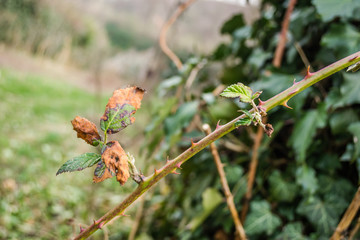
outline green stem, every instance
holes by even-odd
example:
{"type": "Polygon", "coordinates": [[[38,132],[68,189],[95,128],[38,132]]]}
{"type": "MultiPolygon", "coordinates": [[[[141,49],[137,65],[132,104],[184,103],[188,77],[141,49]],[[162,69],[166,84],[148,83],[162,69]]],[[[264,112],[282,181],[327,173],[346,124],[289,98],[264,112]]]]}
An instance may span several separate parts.
{"type": "MultiPolygon", "coordinates": [[[[111,210],[75,237],[75,240],[84,239],[90,236],[112,219],[117,216],[122,214],[128,206],[129,206],[145,192],[156,183],[168,174],[173,173],[184,163],[211,143],[235,129],[235,123],[242,118],[245,117],[245,113],[230,122],[222,126],[218,126],[215,131],[208,135],[198,142],[193,144],[185,151],[174,159],[170,161],[160,169],[155,171],[152,175],[143,179],[143,180],[134,191],[117,206],[111,210]]],[[[266,112],[279,105],[284,105],[291,98],[300,92],[323,79],[357,62],[360,62],[360,51],[359,51],[322,69],[317,72],[308,74],[304,79],[299,82],[295,83],[287,89],[266,101],[259,104],[259,107],[266,112]]],[[[106,140],[106,134],[105,136],[105,142],[106,140]]]]}

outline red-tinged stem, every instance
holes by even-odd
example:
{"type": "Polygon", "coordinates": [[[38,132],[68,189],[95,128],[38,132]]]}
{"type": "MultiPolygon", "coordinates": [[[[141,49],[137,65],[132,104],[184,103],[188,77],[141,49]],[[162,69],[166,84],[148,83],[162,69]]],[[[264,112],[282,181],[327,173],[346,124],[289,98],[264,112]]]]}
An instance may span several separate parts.
{"type": "MultiPolygon", "coordinates": [[[[174,159],[168,162],[161,168],[148,177],[144,178],[137,188],[125,199],[117,206],[111,210],[75,237],[75,240],[81,239],[85,239],[90,236],[96,231],[115,217],[123,214],[124,210],[150,188],[168,174],[173,173],[186,161],[216,140],[220,138],[235,129],[235,123],[246,115],[244,114],[222,126],[218,126],[215,131],[211,133],[198,142],[194,144],[181,154],[174,159]]],[[[294,84],[289,88],[266,101],[260,103],[258,107],[261,107],[263,111],[268,111],[277,106],[285,104],[291,98],[300,92],[323,79],[357,62],[360,62],[360,51],[359,51],[332,64],[314,73],[308,73],[303,80],[294,84]]]]}

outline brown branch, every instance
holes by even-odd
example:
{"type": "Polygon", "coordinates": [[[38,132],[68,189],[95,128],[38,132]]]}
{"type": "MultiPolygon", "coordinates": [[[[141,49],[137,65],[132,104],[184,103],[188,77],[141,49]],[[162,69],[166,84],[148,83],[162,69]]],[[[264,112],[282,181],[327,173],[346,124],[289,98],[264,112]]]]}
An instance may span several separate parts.
{"type": "Polygon", "coordinates": [[[170,18],[163,26],[160,33],[159,42],[160,47],[165,54],[173,61],[179,71],[181,69],[183,65],[181,61],[176,55],[168,46],[166,40],[166,35],[168,31],[171,26],[177,19],[192,3],[196,1],[197,0],[188,0],[184,3],[180,4],[174,13],[170,18]]]}
{"type": "Polygon", "coordinates": [[[360,207],[360,187],[359,187],[352,201],[349,206],[338,225],[334,233],[331,238],[331,240],[338,240],[342,239],[344,234],[348,228],[356,214],[360,207]]]}
{"type": "MultiPolygon", "coordinates": [[[[248,211],[250,202],[252,195],[252,190],[256,174],[256,171],[258,163],[258,153],[261,142],[263,138],[263,135],[264,131],[262,127],[258,125],[257,133],[254,142],[252,153],[251,161],[250,163],[248,176],[247,189],[241,214],[241,221],[244,222],[248,211]]],[[[266,123],[266,119],[264,119],[265,121],[266,123]]]]}
{"type": "Polygon", "coordinates": [[[138,230],[142,215],[143,215],[143,211],[145,203],[145,197],[142,197],[140,200],[140,202],[138,208],[136,212],[135,219],[134,223],[131,229],[131,231],[129,235],[128,240],[134,240],[136,235],[137,230],[138,230]]]}
{"type": "Polygon", "coordinates": [[[273,61],[273,65],[276,67],[280,67],[281,65],[283,55],[286,44],[287,38],[287,33],[289,25],[290,19],[291,14],[297,1],[298,0],[290,0],[288,7],[286,11],[284,19],[282,23],[282,27],[279,41],[276,49],[275,54],[273,61]]]}
{"type": "Polygon", "coordinates": [[[311,65],[309,60],[306,55],[301,46],[296,40],[294,43],[295,48],[300,56],[302,61],[307,69],[308,66],[310,66],[310,71],[312,72],[314,71],[311,65]]]}
{"type": "MultiPolygon", "coordinates": [[[[242,225],[237,212],[234,202],[233,196],[228,185],[228,184],[221,160],[214,142],[213,141],[210,145],[211,151],[212,154],[219,174],[221,183],[226,197],[227,204],[231,213],[235,225],[236,231],[240,239],[243,240],[247,239],[246,236],[245,231],[242,225]]],[[[203,128],[207,135],[211,134],[211,129],[209,125],[204,123],[203,128]]]]}
{"type": "Polygon", "coordinates": [[[360,217],[359,217],[356,224],[352,230],[351,231],[349,236],[349,240],[352,240],[359,230],[360,226],[360,217]]]}

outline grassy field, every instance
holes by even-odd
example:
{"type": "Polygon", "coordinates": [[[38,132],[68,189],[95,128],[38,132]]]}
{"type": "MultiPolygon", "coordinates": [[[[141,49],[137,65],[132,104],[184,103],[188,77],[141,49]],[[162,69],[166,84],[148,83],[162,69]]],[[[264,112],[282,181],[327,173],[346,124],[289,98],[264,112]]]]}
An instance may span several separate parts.
{"type": "MultiPolygon", "coordinates": [[[[105,98],[99,99],[94,95],[59,81],[33,76],[27,76],[4,69],[0,69],[0,161],[1,165],[0,184],[0,239],[66,239],[79,232],[79,225],[84,227],[94,219],[98,218],[124,198],[124,195],[134,188],[134,183],[127,183],[123,188],[113,179],[97,184],[92,183],[93,168],[71,174],[67,173],[55,177],[56,170],[67,160],[85,152],[96,151],[80,139],[77,139],[70,122],[76,115],[80,115],[98,123],[107,99],[110,95],[105,98]]],[[[123,235],[127,236],[131,228],[133,218],[125,217],[107,225],[103,231],[98,231],[92,239],[104,239],[110,230],[112,239],[122,239],[123,235]]],[[[134,209],[130,209],[127,214],[134,215],[134,209]]]]}

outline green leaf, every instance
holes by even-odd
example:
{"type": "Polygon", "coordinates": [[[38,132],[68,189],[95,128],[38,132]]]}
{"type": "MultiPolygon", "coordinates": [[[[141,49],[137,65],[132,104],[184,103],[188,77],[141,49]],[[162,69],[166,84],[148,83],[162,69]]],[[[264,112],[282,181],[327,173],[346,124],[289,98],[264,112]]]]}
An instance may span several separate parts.
{"type": "Polygon", "coordinates": [[[247,117],[245,117],[241,119],[236,122],[235,123],[235,127],[245,126],[249,126],[253,121],[253,119],[250,119],[250,118],[246,116],[247,117]]]}
{"type": "Polygon", "coordinates": [[[74,159],[69,160],[63,164],[57,172],[56,175],[66,172],[80,171],[84,169],[92,166],[101,160],[101,155],[96,153],[86,153],[79,156],[72,158],[74,159]]]}
{"type": "Polygon", "coordinates": [[[342,97],[343,96],[341,100],[342,106],[345,105],[357,103],[360,103],[360,93],[359,95],[360,89],[360,72],[358,73],[353,74],[345,73],[343,74],[344,78],[344,84],[343,84],[340,89],[342,97]]]}
{"type": "Polygon", "coordinates": [[[178,109],[175,114],[172,115],[165,119],[164,126],[165,124],[165,131],[167,136],[170,137],[181,130],[183,127],[187,126],[197,112],[199,104],[199,102],[198,101],[194,101],[192,102],[188,102],[181,105],[178,109]]]}
{"type": "Polygon", "coordinates": [[[100,122],[100,126],[103,131],[108,133],[111,134],[118,132],[126,127],[131,124],[132,124],[131,117],[130,117],[136,110],[136,109],[133,105],[129,104],[117,104],[115,108],[110,108],[106,109],[105,114],[104,113],[105,118],[101,118],[100,122]]]}
{"type": "Polygon", "coordinates": [[[296,173],[296,181],[299,186],[301,186],[305,194],[313,195],[316,191],[318,188],[318,182],[316,177],[316,173],[314,169],[309,167],[305,165],[302,166],[297,168],[296,173]]]}
{"type": "Polygon", "coordinates": [[[215,209],[222,201],[222,197],[221,195],[216,189],[212,188],[208,188],[203,192],[202,197],[202,201],[203,211],[191,220],[191,221],[187,226],[187,228],[191,229],[193,231],[201,225],[205,220],[215,209]]]}
{"type": "Polygon", "coordinates": [[[312,1],[316,8],[318,12],[321,16],[324,21],[329,21],[338,16],[350,18],[352,16],[353,12],[356,7],[360,7],[360,2],[357,0],[340,0],[342,1],[336,0],[314,0],[312,1]]]}
{"type": "Polygon", "coordinates": [[[262,91],[257,91],[252,95],[251,99],[253,100],[259,98],[259,97],[262,93],[262,91]]]}
{"type": "Polygon", "coordinates": [[[312,140],[316,133],[316,129],[325,126],[326,114],[325,108],[322,104],[317,110],[311,110],[306,112],[304,116],[299,120],[301,121],[296,122],[294,129],[289,141],[289,144],[291,144],[296,154],[296,158],[298,162],[305,162],[307,149],[311,146],[312,140]]]}
{"type": "Polygon", "coordinates": [[[337,212],[332,205],[325,202],[316,197],[311,200],[303,200],[296,209],[297,213],[304,216],[316,227],[318,235],[321,236],[330,237],[334,230],[338,222],[338,216],[337,212]]]}
{"type": "Polygon", "coordinates": [[[348,128],[348,131],[353,134],[354,138],[355,150],[353,155],[353,159],[360,157],[360,122],[354,122],[356,123],[352,123],[348,128]]]}
{"type": "Polygon", "coordinates": [[[255,234],[266,233],[267,235],[271,235],[276,229],[278,227],[281,225],[281,221],[279,217],[273,214],[270,210],[270,204],[266,201],[253,201],[250,208],[250,212],[246,219],[244,227],[245,227],[245,232],[250,236],[255,234]]]}
{"type": "Polygon", "coordinates": [[[260,48],[256,48],[252,53],[252,54],[249,58],[247,62],[252,65],[257,69],[258,69],[263,66],[263,65],[267,59],[269,59],[272,55],[272,53],[271,52],[267,52],[263,50],[260,48]]]}
{"type": "Polygon", "coordinates": [[[180,76],[176,75],[162,81],[157,88],[158,94],[161,97],[165,96],[168,91],[169,93],[169,89],[177,87],[183,80],[184,79],[180,76]]]}
{"type": "Polygon", "coordinates": [[[283,202],[292,202],[293,200],[296,196],[298,192],[298,188],[296,184],[290,181],[287,181],[282,178],[280,171],[276,170],[274,171],[273,171],[269,178],[270,188],[270,193],[273,198],[278,201],[283,202]]]}
{"type": "Polygon", "coordinates": [[[254,118],[254,117],[249,111],[245,110],[239,110],[239,112],[241,112],[245,114],[246,116],[243,118],[239,120],[235,123],[235,127],[243,126],[245,126],[243,125],[248,126],[253,122],[254,118]]]}
{"type": "MultiPolygon", "coordinates": [[[[359,47],[360,43],[360,33],[356,28],[349,24],[331,24],[329,29],[326,34],[324,34],[321,40],[321,45],[334,51],[337,58],[341,58],[349,55],[357,51],[359,47]],[[346,44],[343,44],[345,40],[346,44]]],[[[337,1],[340,2],[342,1],[337,1]]]]}
{"type": "Polygon", "coordinates": [[[228,98],[235,98],[239,97],[240,101],[242,102],[249,103],[251,102],[252,90],[247,86],[241,83],[237,83],[239,84],[234,84],[227,87],[220,95],[220,96],[228,98]]]}
{"type": "Polygon", "coordinates": [[[281,234],[277,235],[275,239],[278,240],[306,240],[307,238],[302,234],[303,228],[302,223],[298,222],[293,222],[295,223],[290,223],[283,227],[281,234]]]}
{"type": "Polygon", "coordinates": [[[232,18],[225,22],[222,27],[220,31],[221,31],[221,34],[231,34],[237,29],[243,26],[245,26],[245,23],[242,12],[241,14],[236,15],[232,16],[232,18]]]}
{"type": "Polygon", "coordinates": [[[344,134],[347,128],[350,124],[355,122],[359,120],[359,117],[357,113],[354,109],[342,109],[338,111],[337,111],[330,116],[329,122],[331,129],[332,134],[344,134]]]}

